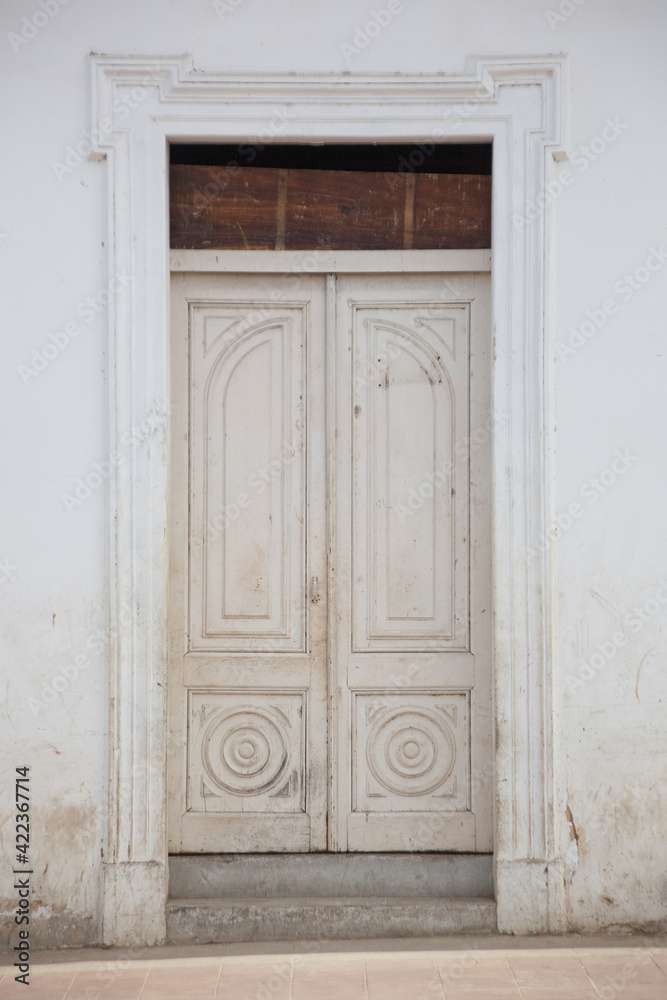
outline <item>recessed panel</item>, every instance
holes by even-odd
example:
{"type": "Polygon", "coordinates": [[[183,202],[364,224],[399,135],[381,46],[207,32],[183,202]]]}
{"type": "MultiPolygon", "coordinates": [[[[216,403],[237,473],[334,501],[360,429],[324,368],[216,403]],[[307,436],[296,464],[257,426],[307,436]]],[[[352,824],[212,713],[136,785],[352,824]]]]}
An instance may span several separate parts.
{"type": "Polygon", "coordinates": [[[353,776],[353,812],[399,812],[466,811],[469,807],[469,701],[467,692],[457,693],[425,694],[412,693],[405,695],[375,693],[354,695],[353,776]]]}
{"type": "Polygon", "coordinates": [[[468,629],[468,425],[468,334],[467,309],[434,304],[353,308],[353,507],[354,535],[353,562],[354,650],[416,650],[420,648],[466,648],[468,629]]]}
{"type": "Polygon", "coordinates": [[[279,311],[271,304],[256,303],[251,306],[238,303],[227,307],[193,304],[190,312],[193,376],[191,382],[190,471],[191,491],[190,601],[191,615],[190,649],[195,650],[295,650],[304,648],[305,517],[304,464],[305,430],[304,309],[291,307],[279,311]]]}
{"type": "Polygon", "coordinates": [[[290,694],[267,692],[227,693],[211,689],[210,691],[190,691],[188,717],[188,811],[236,814],[302,812],[305,806],[304,764],[305,760],[304,723],[305,702],[303,693],[290,694]]]}
{"type": "MultiPolygon", "coordinates": [[[[413,345],[398,333],[374,324],[373,337],[379,355],[389,359],[384,376],[371,396],[373,433],[377,441],[374,466],[374,494],[388,502],[377,507],[371,562],[386,574],[386,588],[376,576],[375,585],[376,618],[395,624],[411,621],[434,622],[438,611],[435,557],[439,541],[438,520],[450,520],[450,499],[444,491],[433,489],[441,424],[446,434],[452,420],[438,421],[438,409],[451,409],[443,393],[437,398],[437,387],[443,382],[429,360],[420,356],[413,345]],[[417,495],[421,502],[402,509],[407,495],[408,502],[417,495]]],[[[451,609],[443,609],[443,627],[451,621],[451,609]]],[[[448,604],[451,597],[451,582],[442,595],[448,604]]]]}

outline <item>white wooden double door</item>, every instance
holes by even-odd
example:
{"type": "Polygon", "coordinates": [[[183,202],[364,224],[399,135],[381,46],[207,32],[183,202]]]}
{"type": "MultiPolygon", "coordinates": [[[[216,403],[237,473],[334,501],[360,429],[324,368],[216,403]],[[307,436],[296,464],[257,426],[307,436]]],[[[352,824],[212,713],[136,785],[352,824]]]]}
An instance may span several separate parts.
{"type": "Polygon", "coordinates": [[[257,275],[184,273],[173,275],[173,354],[169,806],[170,852],[489,851],[492,846],[489,469],[490,465],[488,274],[257,275]]]}

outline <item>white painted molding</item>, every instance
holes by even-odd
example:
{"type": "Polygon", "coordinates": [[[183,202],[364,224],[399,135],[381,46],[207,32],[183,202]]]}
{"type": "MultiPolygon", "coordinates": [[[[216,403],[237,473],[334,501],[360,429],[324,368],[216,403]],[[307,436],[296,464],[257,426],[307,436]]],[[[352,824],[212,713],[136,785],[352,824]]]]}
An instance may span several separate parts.
{"type": "Polygon", "coordinates": [[[472,250],[379,250],[345,251],[323,250],[309,251],[243,250],[198,250],[173,250],[170,254],[170,268],[172,272],[183,271],[253,273],[360,273],[419,272],[423,273],[484,272],[491,270],[491,251],[482,249],[472,250]]]}
{"type": "MultiPolygon", "coordinates": [[[[549,213],[543,193],[555,167],[551,153],[563,146],[568,93],[567,62],[563,57],[478,59],[469,75],[248,75],[229,76],[195,72],[190,56],[154,58],[92,56],[92,127],[99,154],[109,156],[109,269],[132,274],[132,292],[110,306],[111,450],[120,434],[169,396],[167,303],[169,278],[167,150],[169,140],[223,142],[412,142],[492,140],[494,144],[493,219],[494,407],[505,416],[494,442],[494,609],[496,768],[496,887],[500,928],[516,933],[526,929],[526,912],[534,929],[564,930],[562,877],[555,853],[555,804],[559,801],[553,756],[553,568],[549,549],[539,550],[552,516],[552,454],[549,213]]],[[[165,821],[166,683],[168,436],[158,431],[146,449],[118,468],[111,489],[111,636],[118,636],[111,657],[110,791],[104,940],[109,944],[149,944],[164,939],[167,850],[165,821]],[[121,611],[129,605],[137,615],[131,628],[120,623],[121,611]],[[135,905],[144,892],[141,914],[135,905]]]]}
{"type": "Polygon", "coordinates": [[[168,870],[162,861],[144,862],[133,860],[128,862],[109,863],[104,866],[104,944],[124,948],[136,948],[138,942],[145,946],[157,945],[165,941],[165,902],[168,891],[168,870]]]}

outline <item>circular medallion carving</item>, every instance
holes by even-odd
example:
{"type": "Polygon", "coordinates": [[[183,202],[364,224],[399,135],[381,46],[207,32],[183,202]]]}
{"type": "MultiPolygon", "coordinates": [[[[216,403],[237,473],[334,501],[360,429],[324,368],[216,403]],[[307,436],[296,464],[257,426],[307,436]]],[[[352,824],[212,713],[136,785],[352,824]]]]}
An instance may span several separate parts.
{"type": "Polygon", "coordinates": [[[202,747],[203,765],[210,781],[225,791],[240,795],[251,795],[266,792],[281,779],[288,761],[289,745],[287,734],[277,718],[263,709],[248,707],[240,707],[226,710],[212,718],[203,736],[202,747]]]}
{"type": "Polygon", "coordinates": [[[372,774],[387,789],[401,795],[423,795],[432,792],[443,784],[451,774],[454,765],[456,753],[455,741],[448,724],[437,712],[421,707],[406,707],[379,719],[371,730],[367,744],[367,761],[372,774]]]}

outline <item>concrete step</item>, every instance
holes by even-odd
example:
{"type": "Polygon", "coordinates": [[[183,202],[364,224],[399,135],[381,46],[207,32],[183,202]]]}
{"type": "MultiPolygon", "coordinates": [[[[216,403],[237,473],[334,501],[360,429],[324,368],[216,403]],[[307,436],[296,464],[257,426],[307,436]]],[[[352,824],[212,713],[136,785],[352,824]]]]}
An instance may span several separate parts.
{"type": "Polygon", "coordinates": [[[167,944],[193,944],[399,937],[424,937],[468,933],[493,933],[497,928],[495,901],[489,898],[423,897],[395,897],[376,896],[365,899],[355,896],[280,898],[170,899],[167,905],[167,944]]]}
{"type": "Polygon", "coordinates": [[[236,855],[183,855],[170,857],[170,895],[171,899],[228,899],[341,897],[493,897],[492,855],[454,854],[344,854],[315,853],[311,854],[236,855]]]}

